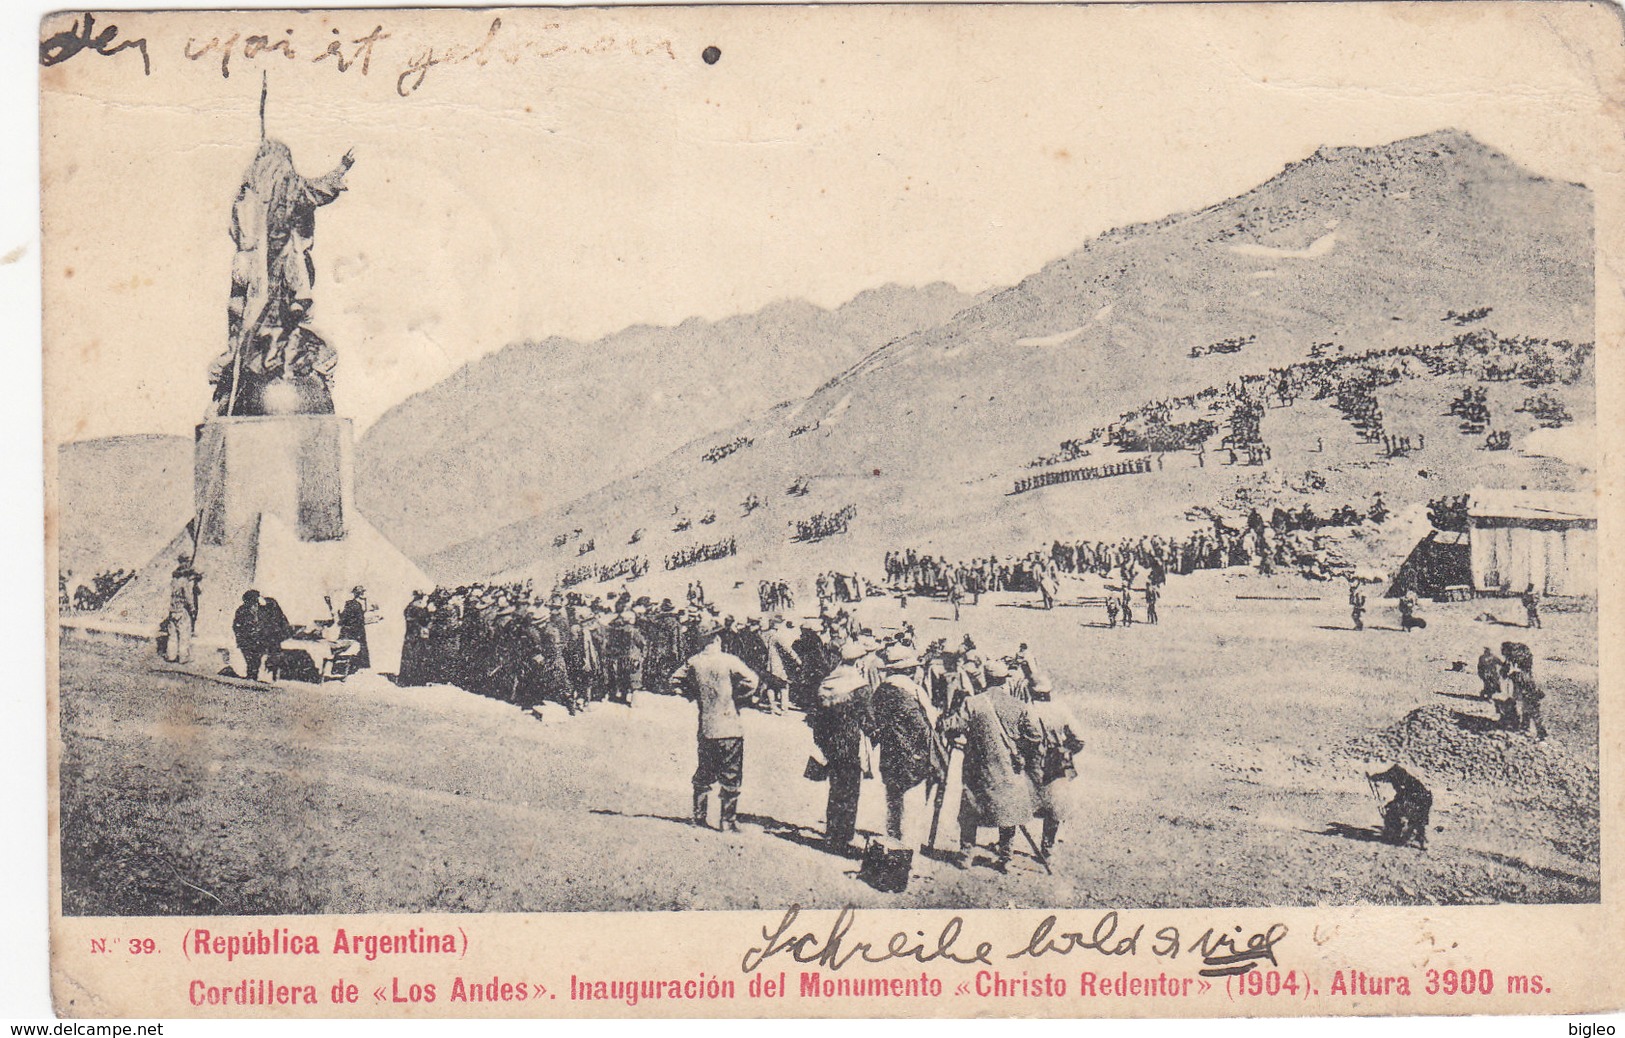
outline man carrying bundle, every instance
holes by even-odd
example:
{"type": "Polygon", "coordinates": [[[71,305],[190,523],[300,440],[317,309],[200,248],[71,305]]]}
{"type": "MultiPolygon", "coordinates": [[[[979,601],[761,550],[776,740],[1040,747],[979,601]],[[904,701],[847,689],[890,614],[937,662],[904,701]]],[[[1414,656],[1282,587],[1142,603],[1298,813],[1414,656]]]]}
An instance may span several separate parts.
{"type": "Polygon", "coordinates": [[[916,654],[902,645],[890,645],[881,656],[882,680],[872,699],[870,735],[879,757],[879,773],[886,790],[887,834],[892,840],[903,841],[907,799],[910,792],[923,786],[928,790],[945,782],[947,771],[946,748],[936,730],[937,714],[927,693],[912,677],[920,662],[916,654]]]}
{"type": "Polygon", "coordinates": [[[815,743],[824,756],[824,776],[828,782],[826,813],[826,843],[833,853],[847,855],[854,836],[863,775],[862,752],[863,732],[869,721],[870,685],[858,663],[867,652],[857,640],[851,640],[840,646],[841,661],[819,686],[809,717],[815,743]]]}
{"type": "Polygon", "coordinates": [[[1083,747],[1081,726],[1067,704],[1053,698],[1048,682],[1035,680],[1030,687],[1029,713],[1039,732],[1041,749],[1030,762],[1028,774],[1035,787],[1038,801],[1037,815],[1044,820],[1040,854],[1048,863],[1056,842],[1061,823],[1073,813],[1073,781],[1078,776],[1074,758],[1083,747]]]}

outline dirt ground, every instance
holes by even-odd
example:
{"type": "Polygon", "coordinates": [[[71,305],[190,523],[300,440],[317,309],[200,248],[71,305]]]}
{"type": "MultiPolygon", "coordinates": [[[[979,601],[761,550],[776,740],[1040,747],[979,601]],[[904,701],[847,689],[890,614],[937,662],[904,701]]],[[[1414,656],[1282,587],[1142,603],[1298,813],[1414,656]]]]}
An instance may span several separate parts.
{"type": "MultiPolygon", "coordinates": [[[[1366,632],[1351,630],[1342,585],[1227,571],[1173,579],[1162,602],[1160,625],[1108,630],[1097,611],[1074,605],[1043,612],[1032,595],[986,595],[952,624],[941,600],[871,600],[858,607],[876,628],[908,618],[926,639],[969,632],[994,655],[1025,642],[1084,724],[1087,747],[1079,757],[1078,816],[1063,829],[1052,876],[1023,853],[1007,875],[920,856],[907,894],[881,894],[855,878],[858,861],[826,853],[819,844],[825,789],[801,775],[813,743],[800,715],[747,714],[742,833],[731,836],[687,824],[695,723],[694,706],[670,695],[641,694],[632,708],[600,704],[575,719],[549,709],[543,719],[451,687],[404,689],[373,673],[338,683],[269,687],[162,670],[148,647],[64,638],[61,669],[63,910],[69,914],[120,914],[728,909],[786,906],[1077,907],[1588,902],[1599,899],[1596,614],[1547,608],[1544,630],[1526,631],[1515,600],[1423,605],[1426,631],[1399,633],[1393,604],[1373,597],[1366,632]],[[1529,642],[1546,692],[1547,741],[1488,729],[1472,661],[1504,639],[1529,642]],[[1375,841],[1379,805],[1363,776],[1397,760],[1420,776],[1436,797],[1427,851],[1375,841]]],[[[883,829],[883,790],[865,782],[859,830],[883,829]]],[[[953,786],[938,845],[955,843],[953,786]]]]}

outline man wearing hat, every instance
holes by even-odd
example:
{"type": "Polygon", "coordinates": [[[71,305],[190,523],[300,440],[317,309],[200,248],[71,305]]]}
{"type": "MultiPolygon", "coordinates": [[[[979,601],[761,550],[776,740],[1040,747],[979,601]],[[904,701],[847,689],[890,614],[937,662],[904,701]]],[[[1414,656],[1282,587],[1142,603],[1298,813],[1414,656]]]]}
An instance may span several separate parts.
{"type": "Polygon", "coordinates": [[[904,645],[890,645],[881,656],[883,679],[871,703],[871,735],[879,757],[879,772],[886,791],[888,837],[902,841],[908,793],[922,786],[927,790],[947,779],[946,749],[936,731],[937,714],[926,691],[912,677],[920,664],[918,656],[904,645]]]}
{"type": "Polygon", "coordinates": [[[245,663],[245,676],[251,680],[259,680],[259,672],[267,654],[275,652],[281,643],[291,632],[291,628],[279,604],[273,598],[263,597],[254,589],[243,592],[242,603],[235,612],[232,626],[235,641],[245,663]]]}
{"type": "Polygon", "coordinates": [[[365,625],[379,621],[376,607],[369,604],[366,599],[366,589],[358,584],[352,590],[352,596],[344,605],[339,616],[339,638],[356,642],[358,646],[355,667],[358,671],[370,668],[370,658],[365,625]]]}
{"type": "Polygon", "coordinates": [[[960,844],[959,868],[969,868],[976,854],[978,829],[983,826],[998,828],[996,869],[1004,872],[1010,860],[1015,829],[1033,817],[1037,806],[1034,789],[1026,771],[1042,750],[1042,735],[1025,706],[1005,691],[1010,672],[1002,660],[993,659],[984,665],[985,690],[971,693],[945,722],[945,730],[959,734],[964,744],[963,791],[959,810],[960,844]]]}
{"type": "Polygon", "coordinates": [[[857,660],[857,666],[864,676],[871,694],[878,688],[883,678],[883,674],[879,654],[882,646],[870,628],[864,627],[857,633],[856,642],[865,654],[857,660]]]}
{"type": "Polygon", "coordinates": [[[414,686],[424,684],[433,610],[425,593],[416,589],[404,611],[405,631],[396,683],[401,686],[414,686]]]}
{"type": "Polygon", "coordinates": [[[867,653],[858,641],[852,639],[841,646],[839,662],[818,688],[809,718],[815,742],[825,758],[828,789],[826,812],[826,843],[834,853],[847,854],[854,836],[863,776],[862,750],[863,732],[869,720],[870,688],[866,677],[858,663],[867,653]]]}
{"type": "Polygon", "coordinates": [[[631,706],[633,692],[642,685],[644,660],[648,641],[638,628],[633,613],[623,612],[612,621],[608,630],[609,676],[609,692],[611,700],[631,706]]]}
{"type": "Polygon", "coordinates": [[[1038,802],[1037,814],[1044,820],[1041,853],[1047,862],[1050,857],[1062,822],[1076,813],[1075,781],[1077,774],[1074,758],[1084,745],[1080,735],[1082,728],[1066,702],[1053,698],[1049,684],[1035,679],[1030,686],[1031,701],[1027,709],[1041,735],[1042,751],[1028,763],[1028,772],[1036,790],[1038,802]]]}
{"type": "Polygon", "coordinates": [[[741,788],[744,728],[738,712],[738,702],[754,694],[758,678],[739,658],[723,651],[720,627],[704,623],[696,632],[704,647],[671,675],[670,687],[698,703],[697,766],[692,779],[694,825],[707,826],[709,790],[714,783],[721,786],[721,809],[719,829],[737,833],[737,806],[741,788]]]}
{"type": "Polygon", "coordinates": [[[798,633],[787,618],[780,617],[770,623],[770,628],[762,635],[767,652],[767,668],[763,675],[763,682],[767,691],[766,706],[771,712],[781,715],[785,712],[787,691],[792,683],[798,679],[802,664],[795,649],[798,633]]]}
{"type": "Polygon", "coordinates": [[[821,625],[814,619],[802,620],[792,647],[799,662],[799,669],[793,673],[789,697],[792,704],[804,710],[810,710],[814,706],[819,685],[837,660],[832,660],[830,647],[821,632],[821,625]]]}
{"type": "Polygon", "coordinates": [[[169,610],[164,626],[167,636],[165,657],[168,661],[186,664],[191,662],[191,649],[198,611],[199,589],[202,576],[192,568],[190,556],[180,555],[171,577],[169,593],[169,610]]]}

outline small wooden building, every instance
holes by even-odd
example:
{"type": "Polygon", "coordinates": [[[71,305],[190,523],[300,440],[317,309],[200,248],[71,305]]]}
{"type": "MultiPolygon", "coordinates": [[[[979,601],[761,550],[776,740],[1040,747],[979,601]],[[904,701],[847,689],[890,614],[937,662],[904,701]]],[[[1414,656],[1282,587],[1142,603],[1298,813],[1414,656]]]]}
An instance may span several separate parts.
{"type": "Polygon", "coordinates": [[[1550,596],[1596,596],[1598,586],[1597,523],[1596,498],[1591,494],[1566,492],[1480,489],[1471,492],[1468,504],[1471,575],[1475,591],[1516,594],[1532,586],[1538,594],[1550,596]]]}

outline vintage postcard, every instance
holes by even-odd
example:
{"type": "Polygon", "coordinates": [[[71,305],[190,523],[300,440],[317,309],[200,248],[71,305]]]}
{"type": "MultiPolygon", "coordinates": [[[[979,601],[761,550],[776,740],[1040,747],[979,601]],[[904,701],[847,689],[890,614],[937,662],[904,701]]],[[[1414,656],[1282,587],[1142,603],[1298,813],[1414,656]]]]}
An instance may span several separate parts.
{"type": "Polygon", "coordinates": [[[1610,4],[1434,3],[59,11],[39,26],[54,1005],[64,1017],[1180,1017],[1599,1013],[1621,1006],[1620,305],[1625,24],[1610,4]]]}

